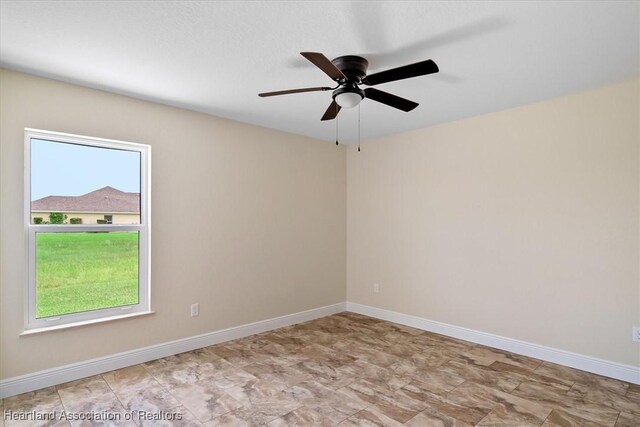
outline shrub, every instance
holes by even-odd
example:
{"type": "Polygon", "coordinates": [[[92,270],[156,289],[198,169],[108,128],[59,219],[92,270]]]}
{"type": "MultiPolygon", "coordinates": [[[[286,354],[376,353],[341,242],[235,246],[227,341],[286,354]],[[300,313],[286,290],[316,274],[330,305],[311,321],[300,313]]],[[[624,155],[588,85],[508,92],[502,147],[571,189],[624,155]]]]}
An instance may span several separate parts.
{"type": "Polygon", "coordinates": [[[49,214],[49,220],[50,224],[63,224],[66,216],[61,213],[57,212],[53,212],[49,214]]]}
{"type": "Polygon", "coordinates": [[[43,218],[41,217],[34,217],[33,219],[33,223],[36,224],[42,224],[43,222],[43,218]]]}
{"type": "Polygon", "coordinates": [[[102,219],[98,219],[97,222],[97,224],[106,224],[107,222],[106,220],[102,219]]]}
{"type": "Polygon", "coordinates": [[[69,222],[71,223],[69,224],[82,224],[82,218],[70,218],[69,222]]]}

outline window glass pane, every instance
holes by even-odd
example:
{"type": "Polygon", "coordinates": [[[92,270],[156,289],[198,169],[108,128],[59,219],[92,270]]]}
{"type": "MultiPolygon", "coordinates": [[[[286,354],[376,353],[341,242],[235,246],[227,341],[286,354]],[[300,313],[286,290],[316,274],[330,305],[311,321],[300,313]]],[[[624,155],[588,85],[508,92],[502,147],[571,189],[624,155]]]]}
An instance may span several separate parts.
{"type": "Polygon", "coordinates": [[[35,139],[31,139],[31,224],[83,224],[87,225],[106,224],[140,224],[140,152],[35,139]]]}
{"type": "Polygon", "coordinates": [[[139,299],[138,290],[138,262],[139,232],[88,232],[36,233],[36,318],[48,317],[114,307],[137,304],[139,299]]]}

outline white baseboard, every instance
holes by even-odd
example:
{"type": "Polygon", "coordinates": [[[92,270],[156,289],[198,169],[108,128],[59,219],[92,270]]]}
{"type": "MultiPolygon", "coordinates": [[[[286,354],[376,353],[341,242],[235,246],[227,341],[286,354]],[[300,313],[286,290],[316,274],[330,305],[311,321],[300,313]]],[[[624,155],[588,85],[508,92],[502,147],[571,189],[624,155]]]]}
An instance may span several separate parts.
{"type": "Polygon", "coordinates": [[[3,398],[47,387],[133,365],[180,353],[252,335],[334,314],[346,311],[346,302],[332,305],[256,322],[200,335],[146,347],[112,355],[49,369],[0,381],[0,398],[3,398]]]}
{"type": "Polygon", "coordinates": [[[601,359],[571,352],[492,334],[409,315],[355,303],[347,302],[347,310],[353,312],[388,321],[464,340],[558,364],[636,384],[640,384],[640,368],[633,366],[601,359]]]}
{"type": "Polygon", "coordinates": [[[345,302],[239,326],[103,357],[49,369],[0,381],[0,398],[3,398],[43,388],[180,353],[311,320],[345,311],[349,311],[392,322],[504,350],[636,384],[640,384],[640,368],[505,337],[387,310],[350,302],[345,302]]]}

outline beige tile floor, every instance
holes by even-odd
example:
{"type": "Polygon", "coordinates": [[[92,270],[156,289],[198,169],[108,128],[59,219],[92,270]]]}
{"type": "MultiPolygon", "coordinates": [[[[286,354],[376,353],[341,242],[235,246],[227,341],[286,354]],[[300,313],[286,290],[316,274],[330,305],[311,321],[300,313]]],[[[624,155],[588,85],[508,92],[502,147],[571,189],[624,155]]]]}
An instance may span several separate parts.
{"type": "MultiPolygon", "coordinates": [[[[597,426],[640,427],[640,386],[600,376],[371,318],[350,313],[336,315],[107,373],[5,399],[0,408],[9,411],[66,412],[70,416],[84,414],[120,414],[118,425],[254,426],[383,426],[597,426]],[[163,415],[165,420],[146,419],[163,415]],[[127,414],[135,414],[131,421],[126,420],[127,414]]],[[[58,420],[47,423],[5,420],[4,425],[110,425],[106,422],[79,420],[58,420]]]]}

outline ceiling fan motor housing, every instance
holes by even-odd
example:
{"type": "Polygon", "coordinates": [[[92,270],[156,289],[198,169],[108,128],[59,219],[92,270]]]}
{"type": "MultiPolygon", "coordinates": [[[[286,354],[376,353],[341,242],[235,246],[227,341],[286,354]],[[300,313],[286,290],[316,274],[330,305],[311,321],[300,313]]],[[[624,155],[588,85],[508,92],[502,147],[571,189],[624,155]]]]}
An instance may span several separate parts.
{"type": "Polygon", "coordinates": [[[359,56],[351,55],[336,57],[331,62],[347,77],[348,81],[352,81],[355,83],[360,83],[362,78],[366,76],[368,66],[368,62],[366,59],[359,56]]]}

